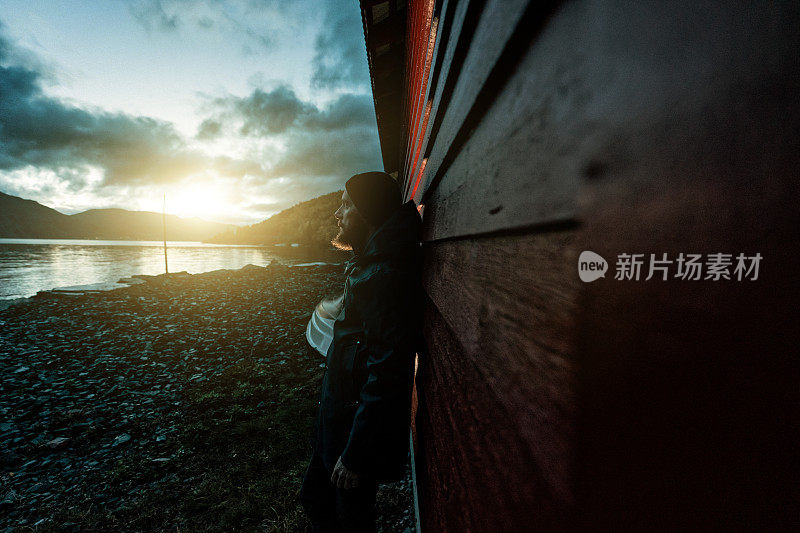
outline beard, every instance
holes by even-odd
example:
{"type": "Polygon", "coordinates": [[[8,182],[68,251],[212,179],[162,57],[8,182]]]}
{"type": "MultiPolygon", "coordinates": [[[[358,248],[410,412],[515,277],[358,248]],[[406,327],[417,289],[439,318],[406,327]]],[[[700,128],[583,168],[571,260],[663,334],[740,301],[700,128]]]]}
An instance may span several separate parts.
{"type": "Polygon", "coordinates": [[[332,239],[331,244],[337,249],[343,251],[352,251],[352,245],[347,242],[347,238],[343,228],[340,227],[338,232],[336,236],[332,239]]]}
{"type": "Polygon", "coordinates": [[[348,229],[340,225],[337,235],[332,239],[331,244],[339,250],[346,251],[360,250],[365,245],[369,233],[369,229],[365,221],[357,219],[348,229]]]}

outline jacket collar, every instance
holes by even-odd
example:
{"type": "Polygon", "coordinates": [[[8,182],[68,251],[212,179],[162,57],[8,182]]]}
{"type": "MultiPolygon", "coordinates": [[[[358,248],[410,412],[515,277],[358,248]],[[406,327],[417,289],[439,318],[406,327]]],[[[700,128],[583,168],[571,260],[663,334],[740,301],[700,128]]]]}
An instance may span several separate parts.
{"type": "Polygon", "coordinates": [[[346,267],[350,268],[351,263],[362,262],[366,263],[376,261],[381,258],[406,253],[419,246],[421,234],[422,222],[414,200],[407,202],[397,209],[369,238],[360,254],[354,254],[346,267]]]}

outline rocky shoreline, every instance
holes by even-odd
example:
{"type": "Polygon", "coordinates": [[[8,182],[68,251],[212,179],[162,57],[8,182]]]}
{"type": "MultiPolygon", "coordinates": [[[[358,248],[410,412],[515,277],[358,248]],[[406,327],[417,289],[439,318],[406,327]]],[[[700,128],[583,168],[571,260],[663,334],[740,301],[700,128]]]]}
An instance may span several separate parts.
{"type": "MultiPolygon", "coordinates": [[[[322,371],[322,357],[307,347],[303,333],[312,309],[319,300],[338,291],[343,280],[341,265],[288,266],[274,265],[192,275],[142,276],[144,283],[93,294],[43,293],[0,310],[0,469],[0,531],[126,530],[197,531],[241,530],[262,531],[304,531],[307,525],[295,498],[310,451],[308,443],[322,371]]],[[[400,531],[412,526],[410,486],[408,480],[381,488],[379,510],[381,530],[400,531]]]]}

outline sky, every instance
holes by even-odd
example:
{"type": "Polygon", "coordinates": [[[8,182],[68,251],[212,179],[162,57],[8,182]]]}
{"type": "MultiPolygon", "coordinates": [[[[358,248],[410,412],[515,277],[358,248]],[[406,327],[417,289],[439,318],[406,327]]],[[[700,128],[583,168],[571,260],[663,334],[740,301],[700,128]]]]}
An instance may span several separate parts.
{"type": "Polygon", "coordinates": [[[239,224],[255,223],[301,201],[339,189],[355,173],[382,169],[358,0],[3,0],[0,4],[0,190],[69,213],[104,207],[160,211],[165,193],[168,213],[239,224]]]}

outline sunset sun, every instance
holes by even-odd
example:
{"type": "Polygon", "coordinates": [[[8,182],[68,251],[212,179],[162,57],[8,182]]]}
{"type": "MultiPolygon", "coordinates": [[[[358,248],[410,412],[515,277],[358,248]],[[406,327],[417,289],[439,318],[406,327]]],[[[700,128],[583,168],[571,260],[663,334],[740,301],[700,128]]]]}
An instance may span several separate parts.
{"type": "Polygon", "coordinates": [[[194,217],[212,220],[236,217],[236,207],[228,201],[228,194],[220,186],[204,183],[198,183],[193,185],[180,188],[166,194],[166,213],[184,217],[194,217]]]}

